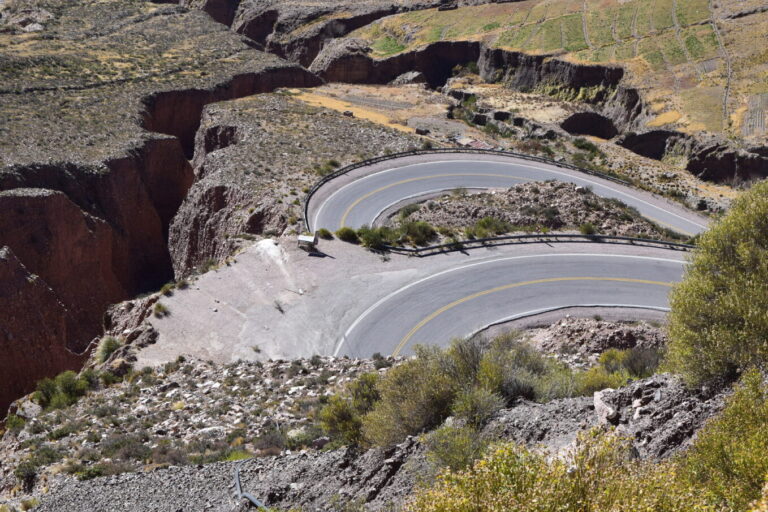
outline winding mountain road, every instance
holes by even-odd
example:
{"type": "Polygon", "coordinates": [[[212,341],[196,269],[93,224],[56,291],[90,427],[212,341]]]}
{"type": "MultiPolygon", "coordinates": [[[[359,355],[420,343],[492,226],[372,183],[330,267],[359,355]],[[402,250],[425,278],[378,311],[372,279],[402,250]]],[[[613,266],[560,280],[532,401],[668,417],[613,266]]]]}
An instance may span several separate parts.
{"type": "Polygon", "coordinates": [[[553,180],[568,182],[591,188],[596,195],[617,199],[637,209],[642,215],[655,222],[683,234],[692,236],[706,229],[706,219],[691,212],[680,205],[645,192],[609,180],[553,165],[500,155],[463,153],[439,153],[415,155],[386,161],[360,168],[327,182],[312,197],[308,206],[310,229],[326,228],[334,231],[343,226],[357,228],[365,224],[371,225],[386,211],[394,206],[416,201],[428,195],[459,188],[475,189],[506,188],[522,182],[553,180]]]}
{"type": "MultiPolygon", "coordinates": [[[[379,298],[349,324],[335,346],[336,355],[368,356],[376,352],[398,354],[410,352],[415,344],[445,345],[451,338],[467,336],[494,324],[570,307],[621,307],[628,311],[638,309],[667,311],[669,288],[682,277],[685,261],[680,252],[658,249],[629,250],[612,245],[595,243],[589,252],[552,251],[544,244],[534,251],[505,248],[492,257],[451,256],[455,263],[437,265],[435,271],[379,298]]],[[[706,229],[707,220],[670,201],[606,179],[551,165],[501,155],[454,153],[418,155],[389,160],[353,170],[324,184],[312,197],[307,208],[310,227],[335,230],[342,226],[358,227],[364,224],[372,225],[384,212],[439,192],[457,188],[478,189],[506,187],[526,181],[560,180],[591,188],[597,195],[619,199],[653,221],[683,234],[694,235],[706,229]]]]}

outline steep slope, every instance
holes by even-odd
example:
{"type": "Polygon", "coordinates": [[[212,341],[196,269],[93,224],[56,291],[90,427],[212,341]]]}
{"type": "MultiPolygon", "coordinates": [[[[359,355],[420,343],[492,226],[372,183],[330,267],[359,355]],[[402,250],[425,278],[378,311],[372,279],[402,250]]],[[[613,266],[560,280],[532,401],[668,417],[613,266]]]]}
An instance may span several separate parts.
{"type": "MultiPolygon", "coordinates": [[[[271,90],[281,86],[312,86],[321,81],[299,66],[253,49],[246,41],[215,23],[204,13],[146,2],[130,2],[121,0],[68,2],[54,0],[37,3],[33,12],[47,21],[32,32],[12,22],[27,6],[13,3],[3,12],[4,32],[0,36],[4,51],[0,68],[0,246],[10,248],[30,274],[35,274],[56,297],[73,328],[56,330],[55,341],[35,334],[37,327],[28,317],[15,317],[11,332],[3,334],[3,344],[25,344],[42,355],[63,346],[80,354],[101,331],[101,317],[107,306],[158,286],[174,277],[167,244],[169,225],[195,177],[184,150],[190,151],[204,104],[271,90]]],[[[34,371],[15,379],[9,370],[22,361],[4,357],[0,369],[0,389],[28,390],[40,375],[34,371]]],[[[10,311],[10,301],[30,302],[38,291],[25,280],[15,280],[12,294],[4,295],[3,311],[10,311]]],[[[13,393],[0,398],[0,409],[5,409],[13,393]]],[[[63,368],[60,363],[49,370],[51,374],[63,368]]],[[[76,357],[65,366],[74,367],[76,357]]]]}

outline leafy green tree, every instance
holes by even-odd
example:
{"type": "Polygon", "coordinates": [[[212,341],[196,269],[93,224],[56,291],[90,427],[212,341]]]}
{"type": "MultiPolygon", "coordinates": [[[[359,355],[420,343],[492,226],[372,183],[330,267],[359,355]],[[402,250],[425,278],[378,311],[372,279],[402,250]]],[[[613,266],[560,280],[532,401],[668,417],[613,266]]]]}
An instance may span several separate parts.
{"type": "Polygon", "coordinates": [[[669,321],[670,342],[667,359],[667,368],[683,375],[688,382],[695,385],[718,379],[733,380],[750,365],[764,365],[768,357],[768,181],[756,185],[735,202],[730,212],[702,236],[682,282],[675,287],[671,295],[671,311],[669,321]]]}

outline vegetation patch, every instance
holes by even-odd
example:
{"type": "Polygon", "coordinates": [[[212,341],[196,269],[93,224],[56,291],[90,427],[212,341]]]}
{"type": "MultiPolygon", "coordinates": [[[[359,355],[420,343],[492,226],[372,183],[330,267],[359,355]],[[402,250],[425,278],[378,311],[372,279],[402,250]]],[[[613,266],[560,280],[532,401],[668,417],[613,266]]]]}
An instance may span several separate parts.
{"type": "Polygon", "coordinates": [[[723,412],[700,432],[691,449],[672,459],[663,462],[639,461],[632,456],[631,440],[614,433],[595,430],[580,436],[575,448],[566,455],[557,457],[512,444],[503,444],[491,449],[489,455],[466,470],[447,469],[435,483],[419,490],[406,509],[412,511],[443,512],[466,511],[468,502],[481,505],[471,510],[499,510],[493,504],[520,511],[565,510],[593,511],[616,510],[680,512],[694,510],[699,511],[746,510],[761,497],[768,465],[768,385],[757,371],[745,375],[723,412]]]}
{"type": "MultiPolygon", "coordinates": [[[[574,370],[553,358],[545,356],[520,339],[519,334],[511,333],[487,342],[480,340],[455,340],[448,349],[420,346],[415,348],[416,356],[389,370],[383,377],[365,376],[350,385],[347,390],[331,398],[320,414],[322,428],[338,443],[389,446],[400,442],[408,436],[430,431],[440,426],[448,416],[453,416],[465,427],[476,433],[502,408],[521,399],[544,402],[559,398],[587,395],[606,388],[623,386],[632,378],[646,377],[654,372],[659,359],[658,353],[652,356],[641,349],[609,350],[602,355],[597,366],[584,370],[574,370]]],[[[444,430],[430,438],[434,444],[438,459],[451,460],[450,465],[455,468],[457,461],[467,461],[482,452],[482,444],[466,443],[467,430],[444,430]],[[447,447],[452,443],[457,443],[455,454],[447,447]]]]}
{"type": "Polygon", "coordinates": [[[768,288],[764,285],[768,276],[768,183],[758,183],[735,202],[729,213],[699,237],[696,250],[682,282],[675,286],[671,294],[670,337],[668,368],[681,374],[693,385],[715,380],[733,381],[742,372],[751,366],[764,367],[768,359],[768,318],[765,313],[765,306],[768,302],[768,288]]]}

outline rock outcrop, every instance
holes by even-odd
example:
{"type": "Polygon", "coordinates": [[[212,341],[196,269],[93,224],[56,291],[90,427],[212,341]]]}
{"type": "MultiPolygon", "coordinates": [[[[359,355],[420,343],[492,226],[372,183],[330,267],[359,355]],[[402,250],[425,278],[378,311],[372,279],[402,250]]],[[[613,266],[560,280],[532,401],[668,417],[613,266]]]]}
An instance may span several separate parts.
{"type": "MultiPolygon", "coordinates": [[[[192,172],[175,139],[161,138],[151,140],[137,153],[108,161],[102,170],[80,166],[37,165],[14,168],[0,176],[0,183],[5,191],[0,193],[0,241],[12,249],[30,272],[38,276],[51,289],[70,322],[67,329],[57,329],[40,339],[33,321],[26,326],[32,331],[25,337],[22,324],[15,324],[19,334],[15,341],[65,346],[74,353],[82,354],[93,338],[101,334],[103,313],[109,305],[158,286],[172,278],[172,267],[166,244],[169,223],[192,182],[192,172]],[[127,198],[123,191],[131,191],[127,198]]],[[[0,373],[0,388],[28,391],[41,376],[38,371],[15,376],[5,370],[17,364],[13,358],[3,358],[3,369],[0,373]]],[[[57,373],[61,365],[52,365],[49,375],[57,373]]],[[[32,303],[32,297],[19,300],[32,303]]]]}
{"type": "Polygon", "coordinates": [[[686,169],[703,180],[731,184],[753,181],[768,176],[768,154],[759,147],[744,149],[715,137],[710,137],[705,139],[669,130],[652,130],[638,133],[630,132],[618,138],[618,144],[640,155],[659,160],[670,156],[684,158],[686,169]]]}
{"type": "MultiPolygon", "coordinates": [[[[158,287],[174,277],[167,241],[171,222],[195,178],[184,149],[190,155],[204,104],[264,92],[283,86],[313,86],[322,82],[302,67],[253,49],[252,43],[217,24],[204,13],[179,7],[110,0],[94,5],[58,0],[49,3],[58,20],[46,29],[46,37],[32,40],[26,50],[44,56],[32,58],[14,46],[2,57],[15,65],[0,67],[0,247],[7,245],[30,274],[36,275],[52,292],[70,325],[43,337],[31,322],[28,338],[21,323],[33,317],[21,316],[13,323],[14,343],[50,344],[81,353],[102,330],[102,314],[112,304],[158,287]],[[95,73],[92,67],[104,57],[105,44],[131,64],[100,67],[95,73]],[[67,71],[52,74],[45,70],[46,57],[57,63],[61,52],[67,53],[67,71]],[[148,45],[134,44],[138,36],[148,45]]],[[[10,370],[24,361],[4,357],[0,363],[0,388],[30,391],[41,375],[35,372],[17,375],[10,370]],[[15,378],[13,387],[6,381],[15,378]]],[[[18,302],[31,304],[39,290],[20,287],[18,302]]],[[[49,376],[60,370],[62,365],[52,365],[49,376]]],[[[8,404],[0,401],[0,411],[8,404]]]]}
{"type": "Polygon", "coordinates": [[[0,348],[4,362],[0,376],[0,406],[4,412],[12,401],[30,391],[30,383],[54,373],[79,367],[83,360],[67,344],[68,332],[78,329],[77,319],[73,317],[54,291],[39,277],[29,271],[8,247],[2,247],[0,251],[0,308],[2,315],[0,326],[0,348]]]}
{"type": "Polygon", "coordinates": [[[170,0],[175,3],[177,1],[181,5],[189,8],[198,9],[204,11],[216,21],[228,26],[232,25],[234,19],[238,9],[241,0],[170,0]]]}
{"type": "Polygon", "coordinates": [[[279,64],[266,67],[256,72],[238,74],[210,89],[178,90],[161,92],[148,96],[144,101],[146,108],[143,125],[146,130],[175,136],[179,139],[188,158],[193,157],[195,135],[199,126],[203,108],[207,104],[239,98],[256,94],[270,92],[280,87],[313,87],[322,84],[320,79],[299,66],[279,64]]]}
{"type": "MultiPolygon", "coordinates": [[[[434,8],[441,5],[441,0],[369,0],[362,2],[348,0],[329,3],[309,2],[301,0],[275,2],[250,0],[230,0],[230,4],[239,3],[236,16],[231,24],[233,30],[263,45],[266,50],[292,61],[308,67],[324,47],[335,39],[340,38],[383,17],[408,11],[434,8]]],[[[475,5],[489,2],[491,0],[465,0],[456,4],[475,5]]],[[[208,11],[221,18],[217,10],[210,7],[208,11]]],[[[207,0],[206,4],[211,4],[213,0],[207,0]]]]}
{"type": "Polygon", "coordinates": [[[544,84],[575,89],[598,88],[592,96],[581,98],[592,103],[598,103],[607,99],[611,89],[617,86],[624,76],[624,69],[616,67],[576,64],[552,58],[546,55],[531,55],[523,53],[487,47],[483,45],[478,61],[480,75],[487,80],[495,82],[500,81],[512,88],[522,90],[532,90],[544,84]]]}
{"type": "Polygon", "coordinates": [[[662,374],[634,382],[618,390],[606,390],[600,393],[600,401],[613,412],[604,416],[607,424],[616,425],[618,431],[635,439],[634,445],[641,458],[663,458],[687,448],[693,440],[696,432],[712,417],[724,408],[727,391],[718,391],[712,388],[688,389],[679,378],[668,374],[662,374]]]}
{"type": "Polygon", "coordinates": [[[282,233],[287,229],[303,230],[303,212],[299,203],[299,194],[318,179],[319,173],[328,172],[335,165],[343,165],[388,151],[396,152],[419,146],[420,140],[402,132],[326,109],[310,106],[287,95],[265,94],[256,97],[210,105],[204,109],[202,121],[195,140],[194,162],[197,179],[171,225],[169,246],[176,277],[186,276],[205,263],[221,261],[232,254],[246,240],[259,236],[282,233]]]}

